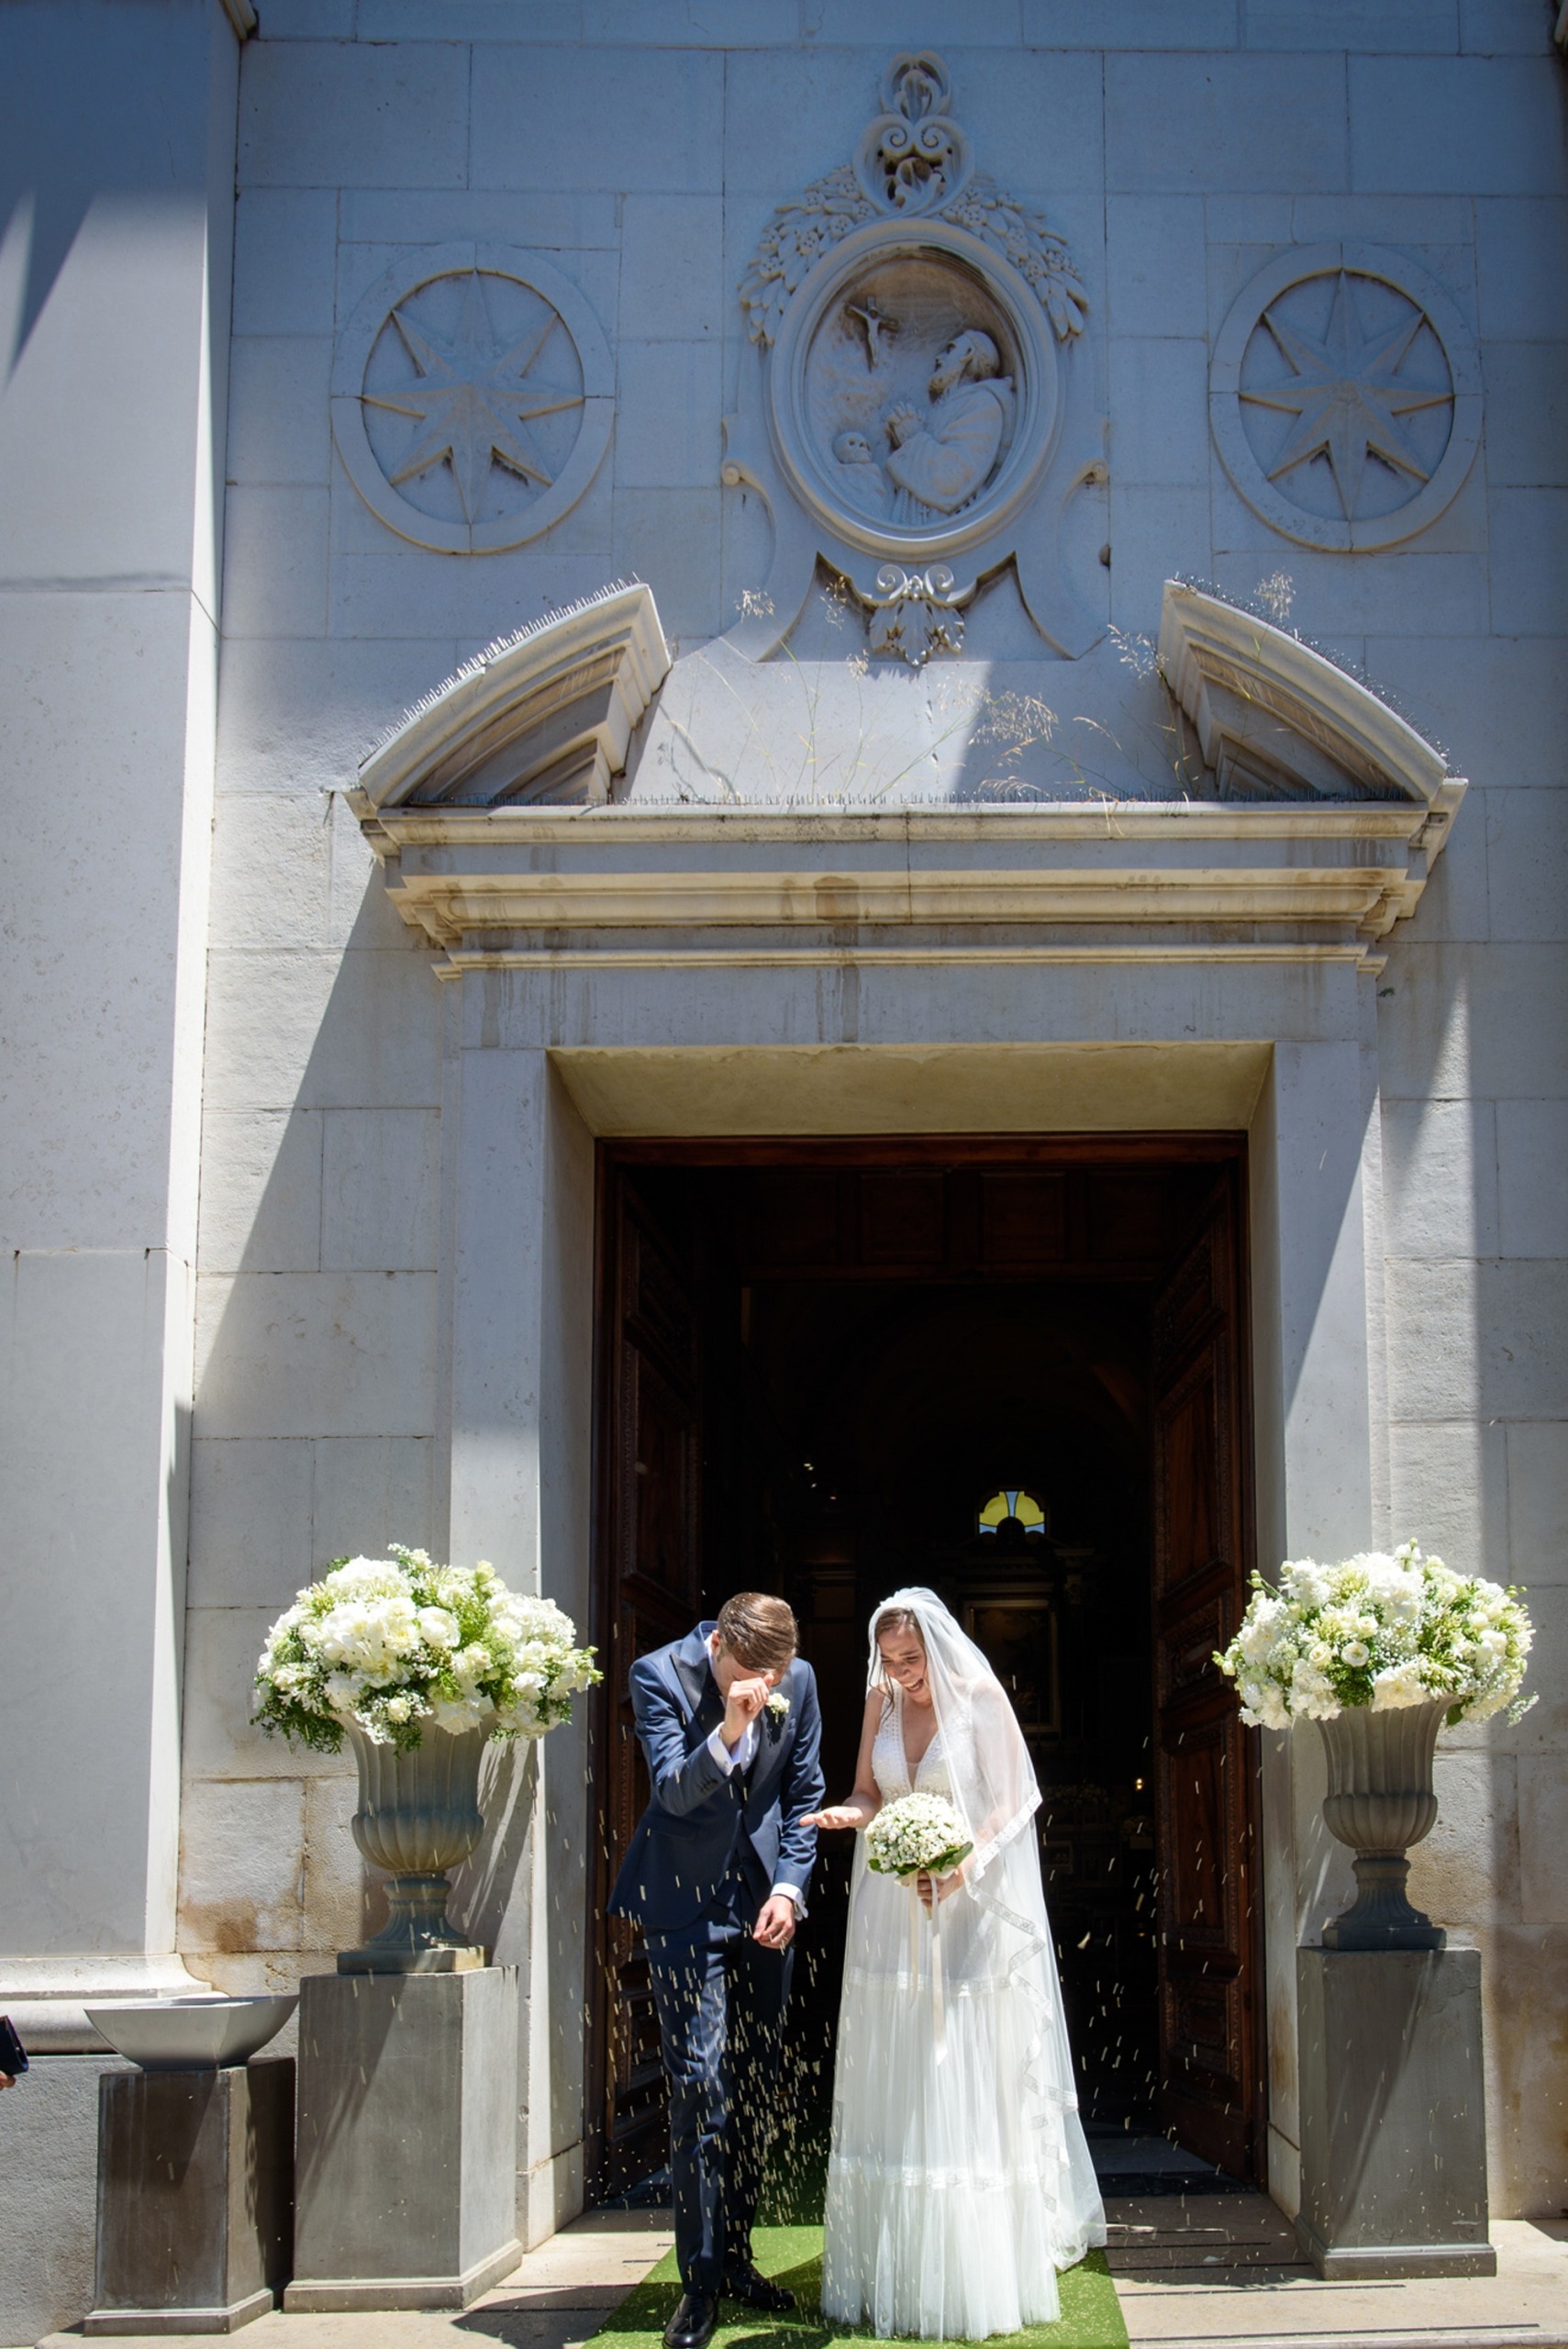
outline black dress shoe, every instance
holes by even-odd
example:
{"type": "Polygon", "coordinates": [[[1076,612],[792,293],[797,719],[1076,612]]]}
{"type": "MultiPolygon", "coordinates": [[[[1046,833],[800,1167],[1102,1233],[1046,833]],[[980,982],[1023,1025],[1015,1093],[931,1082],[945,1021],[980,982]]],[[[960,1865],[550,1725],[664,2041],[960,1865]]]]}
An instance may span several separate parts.
{"type": "Polygon", "coordinates": [[[717,2297],[713,2292],[701,2289],[685,2290],[663,2332],[664,2349],[705,2349],[715,2330],[717,2317],[717,2297]]]}
{"type": "Polygon", "coordinates": [[[795,2310],[797,2299],[792,2291],[761,2274],[754,2266],[749,2262],[726,2273],[722,2288],[724,2296],[751,2308],[770,2313],[783,2314],[795,2310]]]}

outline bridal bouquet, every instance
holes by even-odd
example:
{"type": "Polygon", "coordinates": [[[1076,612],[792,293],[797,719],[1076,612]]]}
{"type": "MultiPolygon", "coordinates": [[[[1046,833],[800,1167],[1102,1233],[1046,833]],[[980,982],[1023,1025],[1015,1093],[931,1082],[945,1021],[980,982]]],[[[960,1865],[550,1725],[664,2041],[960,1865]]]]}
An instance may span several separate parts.
{"type": "Polygon", "coordinates": [[[866,1829],[867,1863],[873,1871],[906,1877],[922,1871],[942,1876],[960,1865],[973,1848],[954,1809],[943,1798],[931,1794],[910,1793],[884,1805],[866,1829]]]}
{"type": "Polygon", "coordinates": [[[1235,1638],[1214,1660],[1236,1684],[1247,1723],[1282,1731],[1300,1717],[1329,1720],[1351,1706],[1381,1710],[1446,1701],[1448,1725],[1484,1720],[1507,1707],[1516,1720],[1529,1706],[1515,1704],[1533,1635],[1529,1619],[1513,1588],[1457,1574],[1408,1542],[1393,1554],[1364,1553],[1330,1566],[1306,1560],[1284,1564],[1277,1590],[1252,1575],[1253,1596],[1235,1638]]]}
{"type": "Polygon", "coordinates": [[[470,1570],[436,1564],[425,1552],[393,1545],[390,1559],[340,1559],[318,1580],[305,1587],[271,1629],[257,1670],[255,1720],[264,1729],[327,1753],[338,1753],[350,1722],[373,1742],[408,1751],[419,1746],[424,1723],[455,1733],[489,1723],[496,1739],[538,1736],[570,1717],[572,1695],[600,1681],[592,1649],[578,1649],[573,1620],[550,1600],[516,1594],[483,1562],[470,1570]]]}

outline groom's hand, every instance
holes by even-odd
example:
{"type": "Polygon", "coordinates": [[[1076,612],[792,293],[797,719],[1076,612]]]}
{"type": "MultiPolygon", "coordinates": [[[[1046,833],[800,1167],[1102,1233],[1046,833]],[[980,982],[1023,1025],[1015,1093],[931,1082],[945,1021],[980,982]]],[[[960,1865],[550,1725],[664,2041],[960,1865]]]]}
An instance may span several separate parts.
{"type": "Polygon", "coordinates": [[[785,1896],[775,1894],[770,1898],[762,1909],[753,1931],[753,1938],[763,1946],[781,1950],[788,1945],[795,1934],[796,1920],[795,1905],[785,1896]]]}
{"type": "Polygon", "coordinates": [[[723,1743],[733,1753],[746,1731],[759,1717],[766,1704],[771,1691],[771,1682],[763,1675],[738,1677],[732,1682],[728,1692],[721,1731],[723,1743]]]}

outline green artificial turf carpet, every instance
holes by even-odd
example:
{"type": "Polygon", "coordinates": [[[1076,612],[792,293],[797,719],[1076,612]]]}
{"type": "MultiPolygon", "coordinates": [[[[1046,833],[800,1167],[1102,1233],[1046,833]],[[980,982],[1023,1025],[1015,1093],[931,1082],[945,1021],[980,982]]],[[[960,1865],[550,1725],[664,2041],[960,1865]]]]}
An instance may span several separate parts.
{"type": "MultiPolygon", "coordinates": [[[[713,2337],[713,2349],[832,2349],[840,2342],[865,2343],[870,2333],[849,2332],[822,2317],[819,2307],[823,2232],[819,2224],[757,2226],[752,2238],[757,2266],[795,2291],[800,2305],[794,2315],[780,2318],[739,2310],[739,2321],[722,2322],[713,2337]]],[[[1095,2251],[1060,2277],[1062,2314],[1058,2322],[993,2339],[993,2349],[1127,2349],[1128,2334],[1104,2252],[1095,2251]]],[[[661,2349],[662,2329],[681,2296],[673,2250],[609,2316],[595,2337],[609,2349],[661,2349]]]]}

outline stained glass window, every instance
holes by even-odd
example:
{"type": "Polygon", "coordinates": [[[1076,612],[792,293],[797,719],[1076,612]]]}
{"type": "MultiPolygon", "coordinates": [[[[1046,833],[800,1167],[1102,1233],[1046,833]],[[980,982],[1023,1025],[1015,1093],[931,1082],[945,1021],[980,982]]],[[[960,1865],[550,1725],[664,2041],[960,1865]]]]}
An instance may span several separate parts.
{"type": "Polygon", "coordinates": [[[1046,1530],[1045,1513],[1039,1500],[1026,1489],[1019,1488],[996,1491],[984,1505],[977,1514],[977,1533],[995,1536],[1004,1523],[1016,1519],[1026,1536],[1043,1537],[1046,1530]]]}

